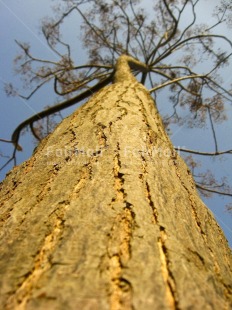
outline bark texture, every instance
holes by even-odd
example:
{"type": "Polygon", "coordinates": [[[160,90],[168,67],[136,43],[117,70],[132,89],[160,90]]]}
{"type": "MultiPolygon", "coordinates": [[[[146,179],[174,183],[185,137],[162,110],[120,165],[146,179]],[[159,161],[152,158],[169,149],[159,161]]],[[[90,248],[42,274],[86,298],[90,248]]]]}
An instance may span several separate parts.
{"type": "Polygon", "coordinates": [[[224,236],[213,216],[198,196],[192,177],[184,162],[173,149],[172,145],[164,130],[159,115],[147,90],[130,75],[125,80],[119,76],[115,83],[103,89],[95,95],[85,105],[63,121],[50,136],[43,140],[36,152],[29,160],[12,170],[1,185],[0,212],[1,219],[0,240],[0,309],[47,309],[104,310],[217,309],[231,309],[231,288],[232,284],[231,261],[231,252],[224,236]]]}

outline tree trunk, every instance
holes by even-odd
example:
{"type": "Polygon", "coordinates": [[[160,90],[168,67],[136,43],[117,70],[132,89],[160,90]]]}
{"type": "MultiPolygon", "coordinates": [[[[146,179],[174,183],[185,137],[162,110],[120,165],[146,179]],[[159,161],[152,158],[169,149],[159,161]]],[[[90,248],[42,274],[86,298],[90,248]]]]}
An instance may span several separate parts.
{"type": "Polygon", "coordinates": [[[35,153],[29,160],[12,170],[1,185],[0,212],[1,212],[0,271],[1,288],[0,301],[1,309],[38,309],[113,310],[130,309],[136,310],[185,309],[230,309],[231,304],[231,253],[226,240],[212,214],[203,203],[197,194],[191,174],[183,161],[175,151],[163,128],[161,119],[147,90],[131,76],[123,80],[117,76],[116,83],[104,88],[72,115],[64,120],[51,135],[42,141],[35,153]]]}

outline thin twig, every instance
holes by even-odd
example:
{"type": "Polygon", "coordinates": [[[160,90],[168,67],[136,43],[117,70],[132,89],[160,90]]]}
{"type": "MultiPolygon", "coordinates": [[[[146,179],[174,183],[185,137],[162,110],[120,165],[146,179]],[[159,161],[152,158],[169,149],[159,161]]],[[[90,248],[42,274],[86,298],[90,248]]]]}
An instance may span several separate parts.
{"type": "Polygon", "coordinates": [[[219,191],[212,189],[207,188],[199,185],[199,184],[196,183],[196,187],[200,189],[201,190],[211,192],[211,193],[215,193],[221,195],[228,196],[232,197],[232,193],[228,193],[219,191]]]}
{"type": "Polygon", "coordinates": [[[177,78],[170,81],[164,83],[153,88],[149,90],[150,93],[169,85],[174,84],[172,83],[176,83],[180,81],[188,79],[201,78],[205,78],[205,75],[201,74],[197,75],[191,75],[177,78]]]}
{"type": "Polygon", "coordinates": [[[232,149],[230,150],[223,151],[219,152],[220,151],[214,152],[203,152],[194,150],[179,148],[180,147],[175,147],[175,150],[182,151],[180,152],[185,152],[199,155],[208,156],[216,156],[226,154],[232,154],[232,149]]]}

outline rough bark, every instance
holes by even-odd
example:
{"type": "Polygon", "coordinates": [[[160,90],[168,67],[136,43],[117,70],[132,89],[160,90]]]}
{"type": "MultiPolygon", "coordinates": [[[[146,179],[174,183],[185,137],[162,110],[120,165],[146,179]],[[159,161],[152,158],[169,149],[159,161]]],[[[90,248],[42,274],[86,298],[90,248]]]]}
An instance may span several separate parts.
{"type": "Polygon", "coordinates": [[[184,309],[230,309],[232,280],[231,265],[231,253],[226,240],[212,214],[199,198],[191,175],[185,164],[175,151],[163,128],[161,119],[147,90],[128,73],[129,67],[125,59],[121,58],[123,70],[127,72],[126,79],[118,74],[115,83],[103,89],[95,95],[85,105],[63,121],[50,136],[43,140],[33,156],[29,160],[12,170],[1,185],[0,212],[1,216],[0,267],[0,279],[1,283],[0,304],[1,309],[41,309],[110,310],[129,309],[137,310],[184,309]]]}

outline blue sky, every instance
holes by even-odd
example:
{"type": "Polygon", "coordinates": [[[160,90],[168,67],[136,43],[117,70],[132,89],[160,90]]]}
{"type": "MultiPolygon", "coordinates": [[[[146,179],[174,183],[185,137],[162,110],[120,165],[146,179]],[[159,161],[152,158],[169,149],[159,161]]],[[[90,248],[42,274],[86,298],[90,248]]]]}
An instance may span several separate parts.
{"type": "MultiPolygon", "coordinates": [[[[37,94],[29,101],[14,97],[8,98],[4,92],[4,83],[13,82],[20,88],[22,85],[18,76],[15,75],[13,68],[13,59],[19,51],[14,39],[25,42],[31,42],[32,50],[38,57],[45,58],[54,59],[55,55],[46,45],[45,39],[39,34],[40,30],[39,26],[41,19],[52,14],[50,7],[56,1],[42,0],[0,0],[0,37],[1,41],[0,56],[0,138],[9,139],[13,131],[18,124],[28,117],[43,109],[47,105],[53,103],[55,99],[48,86],[42,91],[37,94]]],[[[177,147],[178,145],[205,151],[213,151],[212,144],[212,136],[208,129],[193,129],[173,127],[172,141],[177,147]]],[[[228,198],[222,198],[216,195],[211,199],[204,200],[205,202],[214,213],[217,220],[224,231],[227,238],[232,247],[232,214],[225,210],[225,204],[232,201],[228,198]]],[[[228,121],[222,125],[217,127],[217,133],[220,149],[224,150],[232,148],[232,114],[231,105],[226,105],[228,121]]],[[[232,182],[232,166],[230,156],[224,156],[220,161],[220,166],[217,160],[209,160],[205,158],[200,158],[205,166],[215,171],[220,175],[226,175],[232,182]]],[[[34,146],[30,135],[25,135],[21,138],[20,143],[23,147],[24,151],[18,153],[17,159],[19,163],[25,160],[30,156],[34,146]]],[[[210,1],[204,0],[198,17],[203,21],[210,20],[212,11],[210,5],[210,1]]],[[[10,144],[0,143],[0,152],[5,155],[10,155],[13,149],[10,144]]],[[[224,86],[230,85],[232,81],[231,74],[231,66],[224,71],[224,86]]],[[[84,59],[84,54],[80,43],[77,38],[76,46],[80,62],[84,59]]],[[[226,27],[222,26],[218,31],[223,34],[232,37],[231,32],[226,27]]],[[[10,165],[0,173],[0,180],[4,179],[6,172],[13,166],[10,165]]],[[[66,33],[72,32],[72,23],[66,25],[66,33]]],[[[2,166],[6,159],[0,157],[0,165],[2,166]]],[[[144,1],[146,6],[151,1],[144,1]]],[[[162,102],[162,96],[158,99],[162,102]]],[[[75,37],[78,38],[78,32],[75,37]]],[[[74,109],[72,108],[69,113],[74,109]]]]}

